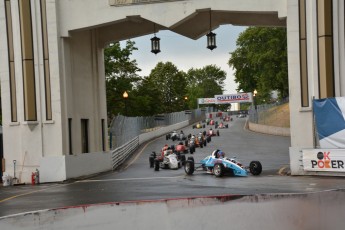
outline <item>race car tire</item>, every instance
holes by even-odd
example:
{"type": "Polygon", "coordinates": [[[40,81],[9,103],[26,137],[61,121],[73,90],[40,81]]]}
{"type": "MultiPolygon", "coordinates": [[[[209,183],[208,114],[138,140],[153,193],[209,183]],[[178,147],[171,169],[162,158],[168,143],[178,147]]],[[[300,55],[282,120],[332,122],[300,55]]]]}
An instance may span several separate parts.
{"type": "Polygon", "coordinates": [[[205,124],[203,124],[202,128],[205,128],[205,124]]]}
{"type": "Polygon", "coordinates": [[[185,140],[185,146],[188,146],[188,140],[185,140]]]}
{"type": "Polygon", "coordinates": [[[166,135],[166,140],[170,139],[169,138],[169,134],[166,135]]]}
{"type": "Polygon", "coordinates": [[[195,169],[194,166],[194,161],[188,160],[187,160],[184,166],[184,169],[187,175],[191,175],[193,174],[195,169]]]}
{"type": "Polygon", "coordinates": [[[214,167],[213,171],[215,176],[218,177],[222,177],[224,173],[224,165],[219,163],[218,163],[214,165],[214,167]]]}
{"type": "Polygon", "coordinates": [[[217,136],[220,136],[219,130],[217,130],[217,136]]]}
{"type": "Polygon", "coordinates": [[[154,157],[152,156],[149,157],[149,162],[150,168],[153,168],[154,166],[154,157]]]}
{"type": "Polygon", "coordinates": [[[159,171],[160,166],[160,162],[158,160],[154,160],[154,169],[155,171],[159,171]]]}
{"type": "Polygon", "coordinates": [[[174,136],[171,138],[174,142],[176,140],[176,136],[174,136]]]}
{"type": "Polygon", "coordinates": [[[200,146],[200,148],[203,148],[203,143],[201,141],[200,146]]]}
{"type": "Polygon", "coordinates": [[[205,148],[207,145],[207,141],[205,139],[204,144],[205,148]]]}
{"type": "Polygon", "coordinates": [[[208,135],[207,140],[208,143],[211,142],[211,136],[209,136],[208,135]]]}
{"type": "Polygon", "coordinates": [[[258,161],[253,161],[251,162],[250,163],[249,168],[252,175],[260,175],[262,171],[262,166],[260,162],[258,161]]]}
{"type": "Polygon", "coordinates": [[[193,154],[195,151],[195,146],[191,146],[190,149],[190,154],[193,154]]]}
{"type": "Polygon", "coordinates": [[[194,163],[194,158],[192,157],[188,157],[187,161],[193,161],[194,163]]]}
{"type": "Polygon", "coordinates": [[[225,128],[228,128],[228,124],[227,125],[226,123],[225,128]]]}

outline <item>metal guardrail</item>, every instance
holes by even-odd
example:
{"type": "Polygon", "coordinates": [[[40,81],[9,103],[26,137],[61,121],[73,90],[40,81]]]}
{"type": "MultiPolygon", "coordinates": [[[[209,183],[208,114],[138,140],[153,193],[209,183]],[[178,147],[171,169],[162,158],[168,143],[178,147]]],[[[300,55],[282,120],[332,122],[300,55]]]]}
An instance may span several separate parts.
{"type": "Polygon", "coordinates": [[[191,110],[180,112],[168,114],[164,114],[158,115],[151,117],[130,117],[118,116],[114,118],[111,125],[109,139],[110,137],[110,146],[112,150],[113,146],[115,148],[112,152],[112,169],[114,170],[118,167],[134,153],[138,149],[139,145],[139,135],[145,132],[149,132],[159,127],[171,125],[179,123],[188,120],[190,124],[200,120],[205,119],[205,114],[208,110],[195,109],[197,110],[191,110]]]}
{"type": "Polygon", "coordinates": [[[118,166],[119,166],[126,160],[138,149],[139,145],[139,137],[137,137],[132,140],[124,145],[115,149],[112,153],[112,167],[114,171],[118,166]]]}
{"type": "Polygon", "coordinates": [[[112,121],[109,130],[109,146],[112,150],[118,147],[123,145],[129,141],[143,133],[148,132],[154,129],[179,123],[188,120],[192,123],[199,121],[205,118],[205,113],[209,110],[194,109],[196,110],[190,110],[172,113],[166,114],[161,114],[149,117],[127,117],[120,115],[115,117],[112,121]]]}

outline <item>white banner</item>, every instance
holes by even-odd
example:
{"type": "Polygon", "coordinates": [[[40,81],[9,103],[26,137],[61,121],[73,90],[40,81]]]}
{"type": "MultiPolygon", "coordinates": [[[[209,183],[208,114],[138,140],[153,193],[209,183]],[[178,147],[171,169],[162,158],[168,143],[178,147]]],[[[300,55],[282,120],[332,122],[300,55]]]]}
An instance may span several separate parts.
{"type": "Polygon", "coordinates": [[[198,98],[198,104],[215,104],[216,103],[216,99],[214,98],[198,98]]]}
{"type": "Polygon", "coordinates": [[[328,171],[341,172],[345,172],[345,164],[344,166],[345,158],[345,149],[310,149],[308,150],[304,150],[302,151],[303,157],[303,166],[305,171],[328,171]]]}
{"type": "Polygon", "coordinates": [[[217,104],[222,104],[237,103],[248,102],[252,102],[252,93],[240,93],[236,94],[220,95],[215,95],[216,103],[217,104]]]}

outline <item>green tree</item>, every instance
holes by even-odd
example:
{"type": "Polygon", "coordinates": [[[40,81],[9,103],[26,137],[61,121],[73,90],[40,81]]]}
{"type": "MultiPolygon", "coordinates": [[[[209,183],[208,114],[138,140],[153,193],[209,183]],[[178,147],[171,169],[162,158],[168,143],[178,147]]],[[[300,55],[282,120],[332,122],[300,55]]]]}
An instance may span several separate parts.
{"type": "Polygon", "coordinates": [[[269,100],[271,91],[273,90],[277,90],[281,98],[288,96],[288,78],[287,55],[287,43],[286,28],[272,28],[250,27],[241,33],[236,43],[237,47],[235,51],[231,53],[231,56],[228,62],[229,66],[235,70],[235,82],[238,83],[237,91],[252,92],[257,88],[258,94],[258,100],[269,100]]]}
{"type": "Polygon", "coordinates": [[[200,69],[196,69],[192,68],[193,69],[188,70],[187,75],[188,83],[188,87],[189,107],[192,108],[197,108],[197,98],[212,98],[216,95],[222,94],[223,92],[224,82],[226,78],[226,72],[222,70],[218,67],[214,65],[208,65],[200,69]]]}
{"type": "MultiPolygon", "coordinates": [[[[136,60],[131,60],[130,56],[136,49],[134,41],[128,40],[125,47],[121,49],[120,43],[114,43],[105,48],[104,53],[105,70],[106,78],[106,92],[107,102],[108,120],[111,121],[112,117],[120,113],[124,115],[125,109],[125,102],[123,98],[123,94],[126,90],[128,92],[129,96],[127,103],[135,104],[132,100],[131,93],[137,82],[141,79],[137,73],[137,72],[142,71],[138,68],[136,60]]],[[[126,110],[130,113],[125,115],[130,115],[131,110],[126,110]]]]}
{"type": "MultiPolygon", "coordinates": [[[[153,96],[152,100],[157,108],[154,111],[161,113],[167,113],[172,112],[179,111],[183,110],[184,106],[184,98],[186,95],[186,87],[187,83],[186,79],[186,75],[183,71],[179,71],[177,67],[170,62],[162,63],[164,62],[159,62],[151,72],[147,79],[146,78],[143,82],[142,92],[150,91],[151,96],[153,96]]],[[[143,93],[140,94],[143,95],[143,93]]]]}

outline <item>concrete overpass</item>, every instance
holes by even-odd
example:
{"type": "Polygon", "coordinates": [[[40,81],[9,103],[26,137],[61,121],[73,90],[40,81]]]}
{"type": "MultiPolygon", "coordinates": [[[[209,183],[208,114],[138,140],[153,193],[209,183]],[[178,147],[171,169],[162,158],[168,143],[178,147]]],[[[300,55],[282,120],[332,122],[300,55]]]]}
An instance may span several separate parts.
{"type": "Polygon", "coordinates": [[[13,160],[17,160],[17,169],[22,182],[29,182],[31,172],[38,168],[42,174],[49,175],[47,181],[57,181],[69,178],[79,169],[85,168],[85,164],[92,165],[94,171],[105,171],[110,165],[106,164],[109,158],[105,136],[107,122],[105,96],[105,79],[103,59],[103,49],[110,42],[151,34],[156,30],[170,30],[192,39],[197,39],[221,25],[287,26],[288,35],[288,53],[291,119],[291,143],[290,154],[292,173],[302,175],[307,174],[300,165],[301,149],[315,147],[311,105],[311,98],[345,95],[344,71],[344,2],[340,0],[320,0],[316,2],[304,0],[164,0],[25,0],[5,0],[0,2],[0,63],[2,95],[4,139],[5,171],[13,175],[13,160]]]}

